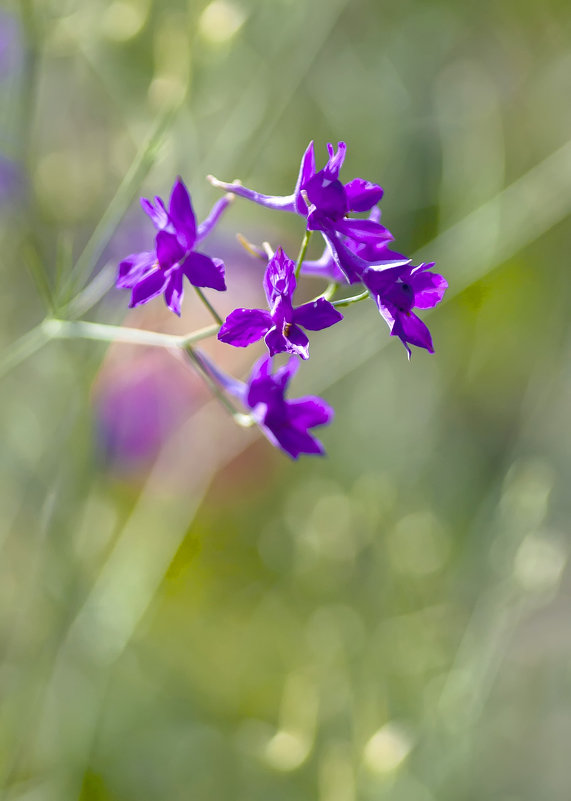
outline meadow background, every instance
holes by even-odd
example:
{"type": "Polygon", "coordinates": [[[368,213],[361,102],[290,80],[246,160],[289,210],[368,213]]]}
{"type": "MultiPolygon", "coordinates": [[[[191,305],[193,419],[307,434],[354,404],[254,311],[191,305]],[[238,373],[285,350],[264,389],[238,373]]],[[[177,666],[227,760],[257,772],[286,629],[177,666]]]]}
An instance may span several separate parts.
{"type": "MultiPolygon", "coordinates": [[[[567,564],[571,514],[571,369],[569,247],[571,232],[571,10],[567,0],[400,0],[271,0],[3,0],[0,17],[0,798],[15,801],[568,801],[571,790],[571,578],[567,564]],[[184,333],[207,322],[188,294],[182,321],[173,320],[160,299],[129,313],[128,294],[111,288],[119,259],[151,245],[152,229],[138,206],[138,195],[167,194],[177,173],[187,181],[200,219],[219,195],[204,181],[207,172],[272,193],[290,193],[308,140],[315,139],[318,166],[324,163],[326,142],[347,141],[344,180],[361,175],[384,186],[383,217],[401,251],[434,260],[451,285],[445,303],[427,316],[437,353],[414,352],[411,365],[371,303],[349,308],[345,323],[312,338],[312,360],[301,369],[292,394],[321,393],[336,409],[336,420],[322,435],[329,457],[291,462],[254,432],[236,429],[186,366],[161,350],[74,340],[48,342],[40,322],[55,309],[61,316],[184,333]]],[[[301,221],[236,201],[211,239],[234,279],[220,309],[258,298],[258,268],[235,243],[235,231],[298,251],[301,221]]],[[[235,375],[246,373],[253,356],[214,344],[212,352],[235,375]]]]}

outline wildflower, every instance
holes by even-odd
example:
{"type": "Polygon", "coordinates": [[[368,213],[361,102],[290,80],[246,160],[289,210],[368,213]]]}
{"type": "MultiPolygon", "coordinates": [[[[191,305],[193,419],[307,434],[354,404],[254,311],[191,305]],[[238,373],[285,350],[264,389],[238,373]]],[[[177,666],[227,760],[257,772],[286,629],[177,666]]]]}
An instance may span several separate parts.
{"type": "Polygon", "coordinates": [[[316,173],[313,140],[307,148],[302,158],[296,186],[292,194],[285,196],[275,196],[265,195],[249,189],[238,183],[224,183],[209,175],[212,184],[268,208],[297,213],[307,218],[308,230],[323,230],[331,228],[358,241],[392,238],[385,227],[372,220],[347,219],[349,212],[361,212],[370,210],[379,202],[383,194],[383,188],[363,179],[357,178],[344,185],[339,179],[339,173],[345,157],[346,144],[340,141],[336,152],[332,144],[328,144],[329,159],[323,169],[316,173]]]}
{"type": "Polygon", "coordinates": [[[224,277],[224,265],[222,261],[195,250],[195,245],[208,235],[231,199],[227,196],[218,201],[205,221],[197,227],[189,194],[181,178],[177,178],[171,193],[168,212],[162,199],[156,196],[153,201],[141,198],[141,205],[158,230],[155,240],[155,250],[130,255],[120,263],[117,287],[132,289],[131,308],[140,305],[163,293],[168,308],[180,316],[183,294],[183,276],[195,287],[207,287],[222,291],[226,289],[224,277]]]}
{"type": "Polygon", "coordinates": [[[286,400],[284,396],[289,382],[295,373],[299,363],[293,355],[286,364],[272,373],[270,356],[262,357],[254,366],[247,384],[236,380],[220,372],[204,355],[200,353],[200,359],[205,367],[227,392],[238,398],[245,407],[250,410],[251,417],[271,443],[296,460],[300,454],[324,454],[323,445],[309,432],[310,428],[328,424],[332,420],[334,413],[332,408],[318,396],[306,396],[293,400],[286,400]]]}
{"type": "Polygon", "coordinates": [[[427,326],[412,312],[412,308],[431,308],[440,302],[448,285],[445,279],[440,275],[429,271],[434,263],[416,265],[399,265],[382,270],[372,266],[363,273],[363,281],[375,299],[381,314],[389,326],[392,335],[400,338],[408,353],[409,359],[411,355],[409,344],[427,349],[430,353],[434,352],[431,336],[427,326]]]}
{"type": "Polygon", "coordinates": [[[314,331],[326,328],[342,320],[343,316],[330,302],[322,298],[304,304],[294,309],[292,303],[292,298],[296,288],[295,266],[280,247],[268,263],[264,279],[264,287],[270,310],[237,308],[227,317],[218,334],[219,340],[237,347],[246,347],[264,337],[271,356],[283,352],[295,354],[306,360],[309,356],[309,341],[302,328],[314,331]]]}

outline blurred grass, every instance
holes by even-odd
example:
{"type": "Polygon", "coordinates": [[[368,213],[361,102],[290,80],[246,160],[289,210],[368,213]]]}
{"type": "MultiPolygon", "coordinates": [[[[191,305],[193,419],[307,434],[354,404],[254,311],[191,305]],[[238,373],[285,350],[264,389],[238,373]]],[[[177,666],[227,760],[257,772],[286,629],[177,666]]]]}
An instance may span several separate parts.
{"type": "MultiPolygon", "coordinates": [[[[0,44],[0,152],[21,167],[21,187],[0,204],[1,262],[0,343],[12,369],[1,378],[0,521],[0,772],[5,799],[248,799],[439,801],[568,801],[571,703],[568,548],[569,518],[569,276],[565,255],[569,236],[569,34],[571,19],[567,3],[376,3],[371,0],[226,2],[68,1],[4,4],[0,32],[24,10],[20,56],[0,44]],[[236,429],[168,355],[162,367],[170,382],[159,405],[178,392],[189,406],[158,450],[131,464],[104,449],[100,406],[116,385],[134,386],[149,357],[117,345],[103,358],[99,344],[52,342],[32,356],[45,307],[23,259],[31,252],[55,296],[87,244],[84,276],[147,246],[149,233],[135,208],[106,211],[150,130],[172,104],[181,104],[148,177],[133,193],[164,194],[177,172],[190,184],[199,217],[216,197],[203,178],[209,172],[275,193],[291,191],[305,144],[314,138],[321,163],[327,141],[347,140],[346,177],[364,176],[384,185],[383,217],[401,249],[435,261],[450,283],[449,300],[429,318],[437,354],[415,354],[411,365],[366,303],[349,310],[344,326],[314,337],[311,365],[300,371],[299,392],[323,392],[336,409],[336,423],[323,434],[329,458],[291,464],[251,433],[236,429]],[[88,245],[102,218],[113,239],[88,245]]],[[[297,250],[300,223],[236,202],[216,236],[232,276],[234,230],[297,250]]],[[[99,295],[97,272],[94,285],[78,303],[78,312],[114,324],[125,318],[125,294],[99,295]]],[[[126,323],[174,331],[159,302],[129,315],[126,323]]],[[[236,263],[233,297],[255,292],[236,263]]],[[[193,304],[180,333],[203,323],[193,304]]],[[[249,358],[226,365],[238,374],[249,358]]]]}

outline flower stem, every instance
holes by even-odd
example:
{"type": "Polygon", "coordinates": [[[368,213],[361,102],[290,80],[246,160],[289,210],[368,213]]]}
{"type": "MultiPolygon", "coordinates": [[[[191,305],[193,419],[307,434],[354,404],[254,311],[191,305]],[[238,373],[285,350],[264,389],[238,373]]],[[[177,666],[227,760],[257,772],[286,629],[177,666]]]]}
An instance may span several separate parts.
{"type": "Polygon", "coordinates": [[[177,335],[153,332],[148,330],[80,321],[68,321],[56,319],[46,319],[41,327],[46,338],[55,339],[69,339],[80,338],[108,342],[117,342],[155,347],[171,347],[185,348],[192,343],[200,341],[217,333],[219,325],[211,325],[186,335],[177,335]]]}
{"type": "Polygon", "coordinates": [[[306,229],[304,237],[301,244],[300,250],[296,264],[295,269],[295,278],[298,279],[301,269],[302,263],[305,257],[312,231],[306,229]]]}
{"type": "Polygon", "coordinates": [[[213,307],[204,294],[200,288],[195,286],[194,288],[202,302],[209,311],[213,318],[217,323],[219,328],[222,324],[223,320],[213,307]]]}
{"type": "Polygon", "coordinates": [[[360,294],[335,301],[332,301],[332,305],[335,307],[343,307],[348,306],[354,303],[367,299],[370,295],[368,290],[360,294]]]}
{"type": "Polygon", "coordinates": [[[322,293],[317,296],[308,302],[314,302],[320,299],[324,299],[330,302],[337,290],[340,285],[336,282],[330,282],[322,293]]]}

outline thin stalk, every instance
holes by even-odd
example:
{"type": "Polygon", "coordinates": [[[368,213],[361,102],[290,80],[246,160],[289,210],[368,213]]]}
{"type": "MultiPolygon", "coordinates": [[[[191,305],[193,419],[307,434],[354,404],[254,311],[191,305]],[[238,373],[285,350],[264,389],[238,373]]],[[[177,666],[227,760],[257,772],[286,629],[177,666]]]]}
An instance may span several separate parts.
{"type": "Polygon", "coordinates": [[[68,280],[67,291],[72,295],[82,288],[86,279],[109,241],[119,222],[124,215],[132,201],[137,189],[157,158],[164,136],[171,124],[177,109],[170,107],[157,119],[154,127],[146,141],[140,149],[115,194],[80,255],[68,280]]]}
{"type": "Polygon", "coordinates": [[[219,328],[223,324],[223,320],[208,300],[200,288],[195,286],[194,288],[197,294],[214,319],[217,323],[219,328]]]}
{"type": "Polygon", "coordinates": [[[346,298],[331,302],[334,307],[345,307],[357,302],[367,299],[370,295],[368,290],[360,294],[346,298]]]}
{"type": "Polygon", "coordinates": [[[298,279],[300,273],[303,260],[304,260],[308,245],[311,237],[312,231],[306,229],[301,245],[298,257],[295,268],[295,278],[298,279]]]}
{"type": "Polygon", "coordinates": [[[337,290],[340,285],[336,282],[330,282],[327,286],[324,291],[312,299],[310,303],[314,302],[320,299],[324,299],[330,302],[337,290]]]}
{"type": "Polygon", "coordinates": [[[216,334],[219,327],[215,325],[211,325],[186,335],[177,335],[154,332],[148,330],[80,321],[70,321],[54,319],[46,319],[41,327],[46,339],[75,339],[79,338],[105,342],[116,342],[154,347],[181,348],[186,348],[191,344],[200,341],[216,334]]]}

